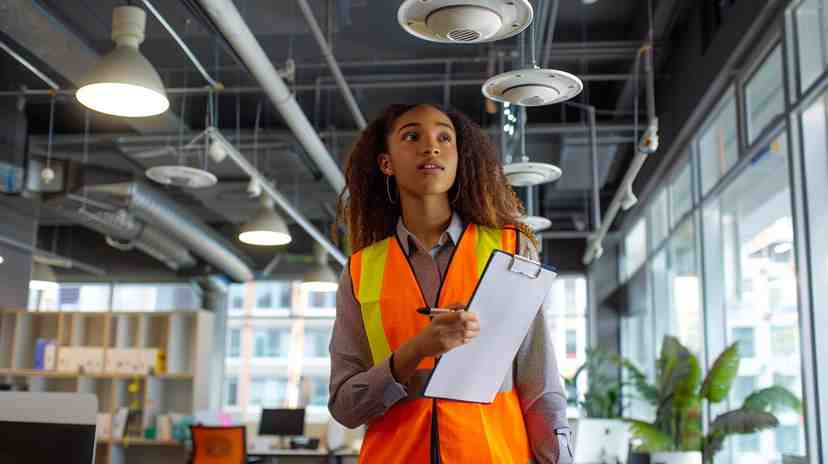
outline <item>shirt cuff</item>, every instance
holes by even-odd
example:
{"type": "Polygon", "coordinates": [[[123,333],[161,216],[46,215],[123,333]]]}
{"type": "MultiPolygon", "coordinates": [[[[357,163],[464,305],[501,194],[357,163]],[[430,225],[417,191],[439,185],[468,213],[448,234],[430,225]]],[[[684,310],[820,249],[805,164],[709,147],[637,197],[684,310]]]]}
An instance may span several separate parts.
{"type": "Polygon", "coordinates": [[[396,381],[393,375],[391,367],[392,360],[390,356],[382,364],[378,365],[376,371],[380,385],[383,385],[383,392],[382,401],[385,408],[389,408],[396,403],[404,398],[408,395],[406,388],[401,384],[396,381]]]}

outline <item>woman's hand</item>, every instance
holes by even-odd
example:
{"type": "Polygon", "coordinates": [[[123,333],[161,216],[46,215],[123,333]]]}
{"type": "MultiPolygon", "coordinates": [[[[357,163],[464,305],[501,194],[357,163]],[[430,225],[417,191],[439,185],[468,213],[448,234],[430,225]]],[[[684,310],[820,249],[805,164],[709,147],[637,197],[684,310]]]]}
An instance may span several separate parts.
{"type": "Polygon", "coordinates": [[[421,357],[436,357],[468,342],[479,334],[480,330],[479,322],[475,314],[463,310],[463,305],[450,305],[448,309],[455,309],[450,313],[439,314],[433,317],[429,325],[414,337],[414,341],[417,353],[421,357]]]}
{"type": "Polygon", "coordinates": [[[458,304],[447,305],[453,312],[434,316],[429,324],[416,335],[403,344],[393,355],[392,362],[392,374],[398,383],[406,383],[413,375],[421,360],[426,357],[440,356],[451,350],[468,342],[479,334],[480,326],[476,315],[463,310],[465,306],[458,304]]]}

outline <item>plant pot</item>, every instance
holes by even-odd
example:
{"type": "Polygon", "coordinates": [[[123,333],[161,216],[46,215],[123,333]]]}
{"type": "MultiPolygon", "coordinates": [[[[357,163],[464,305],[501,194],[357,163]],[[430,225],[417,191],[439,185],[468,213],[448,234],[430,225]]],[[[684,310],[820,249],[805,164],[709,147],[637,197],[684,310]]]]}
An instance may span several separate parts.
{"type": "Polygon", "coordinates": [[[668,452],[652,453],[650,459],[650,464],[702,464],[703,459],[701,451],[692,451],[690,452],[668,452]]]}

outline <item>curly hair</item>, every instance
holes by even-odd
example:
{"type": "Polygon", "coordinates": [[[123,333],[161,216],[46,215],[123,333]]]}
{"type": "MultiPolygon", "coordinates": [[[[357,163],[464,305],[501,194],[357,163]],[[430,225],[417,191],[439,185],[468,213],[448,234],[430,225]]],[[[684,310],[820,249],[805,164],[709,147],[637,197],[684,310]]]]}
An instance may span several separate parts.
{"type": "MultiPolygon", "coordinates": [[[[355,252],[392,235],[401,214],[400,201],[392,202],[388,199],[385,175],[379,168],[377,158],[381,153],[388,153],[388,134],[397,118],[410,110],[422,105],[392,104],[362,132],[347,157],[345,173],[346,187],[339,195],[337,207],[337,224],[344,226],[348,230],[350,249],[355,252]]],[[[452,202],[452,208],[464,222],[496,228],[514,225],[537,245],[536,237],[526,225],[518,222],[518,218],[524,213],[524,207],[507,181],[498,158],[496,147],[480,127],[469,118],[461,113],[428,104],[447,115],[455,127],[458,156],[458,163],[456,179],[448,194],[452,202]]],[[[333,229],[334,240],[338,239],[336,225],[333,229]]]]}

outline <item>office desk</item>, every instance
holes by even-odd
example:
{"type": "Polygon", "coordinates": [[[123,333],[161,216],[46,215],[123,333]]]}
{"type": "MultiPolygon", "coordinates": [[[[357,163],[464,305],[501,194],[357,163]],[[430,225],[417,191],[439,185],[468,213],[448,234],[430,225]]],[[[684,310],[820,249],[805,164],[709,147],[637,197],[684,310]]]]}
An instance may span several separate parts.
{"type": "Polygon", "coordinates": [[[326,451],[320,450],[284,449],[274,449],[262,447],[255,448],[251,446],[248,450],[248,456],[263,458],[264,462],[271,463],[309,463],[344,464],[347,462],[356,462],[359,456],[358,452],[351,450],[343,450],[330,454],[326,451]]]}

